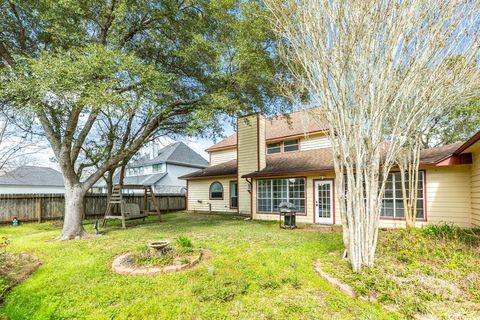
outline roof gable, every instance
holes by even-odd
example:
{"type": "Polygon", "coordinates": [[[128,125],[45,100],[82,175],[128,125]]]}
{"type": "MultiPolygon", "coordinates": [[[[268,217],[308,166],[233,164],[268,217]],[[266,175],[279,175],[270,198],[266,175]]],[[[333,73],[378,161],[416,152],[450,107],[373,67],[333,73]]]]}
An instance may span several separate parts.
{"type": "MultiPolygon", "coordinates": [[[[294,112],[287,115],[282,115],[269,118],[266,121],[266,140],[274,140],[316,132],[327,130],[328,127],[325,121],[319,121],[317,120],[319,112],[319,108],[317,107],[294,112]]],[[[237,143],[237,133],[234,134],[208,148],[206,151],[212,151],[227,148],[235,147],[237,143]]]]}
{"type": "Polygon", "coordinates": [[[158,155],[152,159],[142,159],[129,165],[129,167],[136,167],[156,164],[163,163],[170,163],[180,165],[202,168],[208,166],[208,161],[206,160],[192,149],[182,142],[175,142],[159,150],[158,155]]]}

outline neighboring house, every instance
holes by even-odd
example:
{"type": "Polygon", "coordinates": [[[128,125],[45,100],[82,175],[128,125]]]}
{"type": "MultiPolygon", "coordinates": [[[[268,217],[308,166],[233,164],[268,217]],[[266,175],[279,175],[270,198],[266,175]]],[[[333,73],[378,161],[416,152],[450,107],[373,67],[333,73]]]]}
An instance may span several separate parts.
{"type": "MultiPolygon", "coordinates": [[[[248,215],[253,219],[278,220],[278,204],[284,201],[292,202],[298,209],[298,221],[302,223],[341,224],[341,220],[334,197],[334,168],[329,139],[325,136],[326,125],[315,122],[308,122],[308,111],[291,113],[289,121],[284,117],[267,119],[259,113],[237,120],[237,132],[207,149],[210,156],[210,165],[206,168],[182,177],[188,181],[187,209],[193,211],[211,211],[236,213],[248,215]]],[[[463,227],[480,226],[480,132],[465,143],[460,143],[424,150],[421,157],[420,192],[418,215],[418,226],[427,223],[450,223],[463,227]]],[[[399,173],[391,172],[387,183],[381,215],[380,227],[395,227],[404,226],[403,205],[399,173]]]]}
{"type": "Polygon", "coordinates": [[[34,166],[21,166],[0,176],[0,194],[20,194],[43,193],[48,194],[52,193],[59,194],[63,194],[65,191],[63,177],[61,173],[51,168],[34,166]]]}
{"type": "MultiPolygon", "coordinates": [[[[155,193],[186,193],[186,181],[179,179],[180,176],[188,174],[204,168],[208,166],[208,162],[201,156],[189,147],[184,142],[176,142],[165,147],[155,152],[155,157],[146,156],[135,162],[131,163],[127,166],[124,181],[124,185],[133,184],[138,185],[151,186],[155,193]]],[[[102,179],[94,186],[93,191],[106,193],[107,189],[106,182],[102,179]]],[[[119,182],[120,173],[118,171],[113,178],[114,185],[119,182]]]]}

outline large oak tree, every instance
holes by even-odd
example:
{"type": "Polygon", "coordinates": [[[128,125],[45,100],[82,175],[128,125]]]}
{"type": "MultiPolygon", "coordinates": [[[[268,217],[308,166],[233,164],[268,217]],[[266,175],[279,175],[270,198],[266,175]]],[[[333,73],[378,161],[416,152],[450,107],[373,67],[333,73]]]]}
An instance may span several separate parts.
{"type": "Polygon", "coordinates": [[[159,134],[205,134],[218,132],[218,117],[256,111],[264,111],[270,107],[283,105],[275,91],[279,64],[276,58],[264,8],[256,1],[224,0],[168,0],[162,1],[140,0],[77,0],[73,1],[31,0],[17,1],[11,0],[0,3],[0,43],[1,79],[0,100],[6,106],[14,109],[25,118],[29,128],[45,135],[51,145],[64,177],[66,192],[65,219],[61,239],[70,239],[85,236],[82,222],[84,197],[88,189],[106,172],[117,166],[137,152],[144,142],[159,134]]]}

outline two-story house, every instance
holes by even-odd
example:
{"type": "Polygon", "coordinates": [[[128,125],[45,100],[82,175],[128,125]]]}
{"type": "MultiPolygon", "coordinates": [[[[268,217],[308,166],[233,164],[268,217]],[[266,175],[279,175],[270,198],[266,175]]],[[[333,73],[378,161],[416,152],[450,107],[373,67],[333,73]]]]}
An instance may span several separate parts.
{"type": "MultiPolygon", "coordinates": [[[[181,177],[188,182],[187,209],[193,211],[229,212],[247,215],[254,219],[278,219],[278,205],[285,201],[293,203],[298,209],[297,221],[304,223],[341,224],[340,214],[335,209],[337,201],[334,196],[334,169],[330,142],[325,133],[326,128],[324,124],[311,121],[310,111],[305,111],[291,113],[289,119],[282,117],[267,119],[261,114],[254,114],[237,120],[237,132],[207,149],[210,157],[209,167],[181,177]]],[[[463,227],[480,226],[480,132],[468,141],[424,150],[421,157],[421,168],[419,188],[418,224],[447,222],[463,227]]],[[[381,227],[398,227],[404,225],[404,217],[401,184],[399,173],[392,172],[388,178],[381,214],[381,227]]]]}
{"type": "MultiPolygon", "coordinates": [[[[191,173],[208,166],[208,161],[182,142],[175,142],[159,150],[155,150],[153,155],[147,155],[134,162],[128,164],[125,174],[124,181],[125,185],[131,184],[138,185],[151,186],[155,193],[186,193],[186,181],[178,178],[181,176],[191,173]]],[[[107,189],[105,181],[101,180],[95,186],[95,191],[106,192],[107,189]]],[[[118,171],[113,178],[113,184],[119,183],[120,174],[118,171]]]]}

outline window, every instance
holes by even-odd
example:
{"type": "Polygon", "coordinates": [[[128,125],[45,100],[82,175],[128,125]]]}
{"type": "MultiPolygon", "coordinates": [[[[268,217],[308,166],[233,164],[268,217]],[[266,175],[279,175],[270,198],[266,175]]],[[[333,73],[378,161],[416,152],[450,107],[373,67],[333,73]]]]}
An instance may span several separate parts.
{"type": "Polygon", "coordinates": [[[275,142],[277,143],[268,143],[267,146],[267,154],[281,153],[281,143],[279,142],[275,142]]]}
{"type": "Polygon", "coordinates": [[[278,212],[278,207],[281,202],[289,202],[295,205],[298,213],[305,213],[305,178],[292,178],[290,179],[280,179],[258,180],[257,183],[257,212],[278,212]]]}
{"type": "MultiPolygon", "coordinates": [[[[405,216],[403,201],[401,174],[397,172],[395,173],[390,173],[386,182],[385,191],[381,213],[381,217],[386,218],[404,218],[405,216]]],[[[417,195],[417,219],[424,219],[424,171],[420,171],[418,176],[417,195]]],[[[408,186],[408,176],[406,176],[406,183],[408,186]]]]}
{"type": "Polygon", "coordinates": [[[234,209],[238,208],[238,185],[237,181],[230,181],[230,208],[234,209]]]}
{"type": "Polygon", "coordinates": [[[223,187],[221,183],[219,182],[214,182],[210,185],[210,189],[209,191],[211,200],[219,200],[223,199],[223,187]]]}
{"type": "Polygon", "coordinates": [[[296,151],[299,150],[299,140],[297,139],[293,140],[287,141],[282,142],[284,143],[284,152],[296,151]]]}
{"type": "MultiPolygon", "coordinates": [[[[399,172],[389,173],[386,183],[380,216],[384,218],[404,219],[405,215],[403,201],[401,175],[399,172]]],[[[425,219],[424,210],[424,171],[420,171],[418,176],[417,195],[417,219],[425,219]]],[[[405,182],[408,186],[408,175],[405,182]]],[[[347,182],[345,178],[345,188],[347,188],[347,182]]]]}
{"type": "Polygon", "coordinates": [[[161,173],[165,171],[164,168],[165,168],[165,164],[154,164],[153,167],[153,172],[157,173],[161,173]]]}

